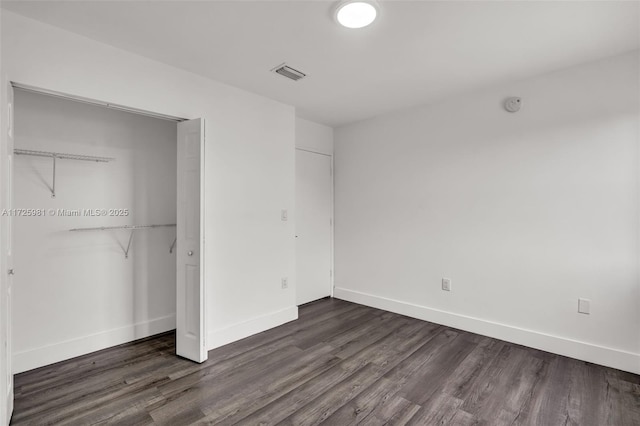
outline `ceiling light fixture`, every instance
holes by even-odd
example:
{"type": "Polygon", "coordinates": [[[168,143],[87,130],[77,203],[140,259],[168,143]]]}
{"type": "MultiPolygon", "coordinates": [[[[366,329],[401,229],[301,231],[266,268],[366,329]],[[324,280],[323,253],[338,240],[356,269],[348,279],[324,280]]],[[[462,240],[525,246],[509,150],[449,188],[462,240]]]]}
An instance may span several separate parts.
{"type": "Polygon", "coordinates": [[[338,23],[348,28],[362,28],[371,24],[376,18],[378,14],[378,7],[376,1],[358,0],[350,0],[340,3],[336,9],[335,17],[338,23]]]}

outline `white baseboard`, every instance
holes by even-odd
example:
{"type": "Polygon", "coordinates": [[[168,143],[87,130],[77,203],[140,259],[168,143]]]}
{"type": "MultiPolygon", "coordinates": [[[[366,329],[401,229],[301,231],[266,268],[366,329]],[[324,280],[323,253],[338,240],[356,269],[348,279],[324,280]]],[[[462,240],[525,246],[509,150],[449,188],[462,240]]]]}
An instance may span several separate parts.
{"type": "Polygon", "coordinates": [[[26,371],[110,347],[175,329],[176,325],[175,314],[131,325],[73,339],[20,352],[14,353],[12,360],[12,368],[14,374],[26,371]]]}
{"type": "Polygon", "coordinates": [[[491,337],[529,347],[638,374],[640,374],[640,354],[628,352],[612,348],[605,347],[504,324],[435,309],[406,302],[337,287],[334,291],[334,297],[340,299],[400,314],[419,319],[491,337]]]}
{"type": "Polygon", "coordinates": [[[298,310],[297,306],[293,306],[277,311],[271,312],[267,314],[255,317],[248,320],[225,327],[213,330],[208,333],[207,346],[209,350],[219,347],[267,330],[294,320],[298,319],[298,310]]]}

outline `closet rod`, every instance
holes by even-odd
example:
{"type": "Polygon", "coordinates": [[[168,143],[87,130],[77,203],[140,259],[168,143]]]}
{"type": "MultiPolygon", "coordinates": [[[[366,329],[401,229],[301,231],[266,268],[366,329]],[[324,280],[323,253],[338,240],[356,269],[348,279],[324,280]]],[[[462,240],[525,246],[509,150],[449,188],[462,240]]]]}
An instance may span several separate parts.
{"type": "MultiPolygon", "coordinates": [[[[78,228],[70,229],[70,231],[94,231],[117,230],[130,230],[131,232],[126,249],[123,246],[122,248],[125,255],[125,259],[128,259],[128,256],[132,242],[135,231],[141,229],[146,229],[164,227],[176,227],[176,224],[156,224],[152,225],[130,225],[116,226],[102,227],[82,228],[78,228]]],[[[176,241],[175,239],[170,248],[170,253],[172,253],[176,241]]]]}

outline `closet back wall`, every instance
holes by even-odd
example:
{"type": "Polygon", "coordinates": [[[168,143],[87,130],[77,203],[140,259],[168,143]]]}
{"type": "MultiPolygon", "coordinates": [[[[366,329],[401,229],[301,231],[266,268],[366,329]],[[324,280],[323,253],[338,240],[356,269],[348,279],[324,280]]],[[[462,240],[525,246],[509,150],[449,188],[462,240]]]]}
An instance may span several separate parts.
{"type": "Polygon", "coordinates": [[[17,217],[14,222],[14,263],[16,272],[14,284],[13,327],[14,371],[20,372],[102,348],[175,328],[175,255],[168,252],[175,235],[175,227],[136,231],[127,260],[124,254],[130,230],[69,232],[72,228],[127,225],[174,224],[176,220],[176,123],[17,90],[15,104],[16,148],[110,157],[116,158],[110,163],[101,163],[61,159],[57,161],[56,198],[51,198],[52,160],[46,157],[14,156],[14,207],[19,208],[81,210],[81,216],[17,217]],[[129,216],[90,217],[82,215],[82,209],[129,209],[129,216]]]}

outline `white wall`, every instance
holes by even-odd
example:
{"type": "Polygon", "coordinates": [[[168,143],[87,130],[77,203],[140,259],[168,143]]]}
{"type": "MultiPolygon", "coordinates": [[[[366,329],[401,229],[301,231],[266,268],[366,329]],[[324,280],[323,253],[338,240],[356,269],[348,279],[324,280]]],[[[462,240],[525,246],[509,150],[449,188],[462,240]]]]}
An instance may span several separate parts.
{"type": "Polygon", "coordinates": [[[325,125],[321,124],[297,117],[296,116],[295,127],[295,143],[297,148],[304,149],[329,155],[333,155],[334,145],[333,128],[325,125]]]}
{"type": "MultiPolygon", "coordinates": [[[[297,318],[293,289],[295,282],[286,290],[281,289],[280,281],[282,276],[294,276],[294,222],[280,222],[280,209],[293,207],[294,179],[295,113],[294,108],[94,41],[8,12],[2,11],[2,76],[20,83],[151,111],[187,118],[203,117],[206,122],[206,197],[206,250],[205,269],[208,347],[212,348],[297,318]]],[[[1,114],[7,113],[3,102],[1,114]]]]}
{"type": "Polygon", "coordinates": [[[56,170],[56,198],[51,198],[52,159],[17,155],[14,159],[14,208],[40,209],[46,212],[44,216],[14,218],[14,267],[19,273],[15,276],[13,297],[14,371],[19,372],[45,365],[76,355],[67,341],[84,341],[83,351],[138,338],[175,328],[176,267],[174,254],[169,254],[169,247],[175,236],[175,228],[161,228],[135,232],[128,260],[122,250],[127,247],[130,231],[68,232],[71,228],[130,225],[176,224],[176,123],[21,91],[15,91],[15,148],[112,157],[114,162],[102,163],[58,160],[56,170]],[[50,211],[59,209],[77,211],[88,209],[126,209],[129,215],[102,217],[53,215],[50,211]]]}
{"type": "Polygon", "coordinates": [[[640,373],[639,191],[639,59],[638,51],[519,82],[509,83],[433,105],[336,128],[336,296],[629,371],[640,373]],[[519,114],[506,113],[501,104],[508,96],[522,96],[523,105],[519,114]],[[577,314],[578,297],[591,298],[591,315],[577,314]],[[441,291],[441,277],[452,278],[452,292],[441,291]]]}

